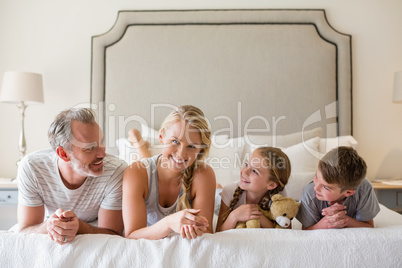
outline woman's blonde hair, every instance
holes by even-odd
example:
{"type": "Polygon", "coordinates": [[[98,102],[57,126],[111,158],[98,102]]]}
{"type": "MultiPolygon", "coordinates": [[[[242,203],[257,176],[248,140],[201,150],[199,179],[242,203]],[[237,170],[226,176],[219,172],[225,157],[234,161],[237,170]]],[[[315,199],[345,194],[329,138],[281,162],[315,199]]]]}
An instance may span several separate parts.
{"type": "MultiPolygon", "coordinates": [[[[288,157],[281,149],[273,147],[260,147],[255,150],[257,152],[264,158],[265,162],[264,164],[268,167],[269,171],[269,179],[277,183],[277,187],[275,189],[269,190],[266,193],[261,199],[259,203],[260,208],[265,210],[269,210],[269,205],[272,195],[276,194],[283,190],[289,179],[291,171],[291,166],[290,161],[288,157]]],[[[223,216],[223,222],[227,219],[228,215],[232,212],[240,197],[243,192],[243,190],[238,186],[235,191],[228,210],[223,216]]]]}
{"type": "Polygon", "coordinates": [[[162,135],[164,135],[166,129],[175,123],[179,121],[184,121],[190,126],[196,129],[200,134],[202,142],[201,150],[197,157],[191,166],[186,168],[183,172],[181,178],[181,182],[183,191],[183,195],[179,198],[177,206],[177,211],[188,208],[191,208],[191,206],[188,195],[190,194],[193,180],[193,174],[200,168],[199,161],[203,160],[207,155],[208,155],[211,143],[211,130],[207,121],[202,111],[198,108],[194,106],[190,105],[185,105],[179,107],[175,110],[170,113],[165,119],[161,126],[159,133],[162,135]]]}

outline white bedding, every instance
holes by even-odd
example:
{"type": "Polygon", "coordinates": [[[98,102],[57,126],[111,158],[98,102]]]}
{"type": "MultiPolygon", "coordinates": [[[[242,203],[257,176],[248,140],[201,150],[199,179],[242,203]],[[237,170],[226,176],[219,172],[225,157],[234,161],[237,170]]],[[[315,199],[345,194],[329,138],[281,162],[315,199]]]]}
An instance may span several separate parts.
{"type": "MultiPolygon", "coordinates": [[[[1,267],[159,267],[338,267],[402,267],[402,216],[382,206],[381,211],[375,219],[376,228],[372,229],[364,228],[307,231],[297,230],[269,229],[252,229],[232,230],[214,234],[207,234],[198,239],[189,241],[176,235],[156,241],[144,240],[131,240],[116,236],[104,235],[78,235],[71,244],[61,246],[51,241],[47,234],[27,234],[8,232],[0,232],[0,257],[1,267]]],[[[298,224],[294,223],[294,228],[299,228],[298,224]]]]}

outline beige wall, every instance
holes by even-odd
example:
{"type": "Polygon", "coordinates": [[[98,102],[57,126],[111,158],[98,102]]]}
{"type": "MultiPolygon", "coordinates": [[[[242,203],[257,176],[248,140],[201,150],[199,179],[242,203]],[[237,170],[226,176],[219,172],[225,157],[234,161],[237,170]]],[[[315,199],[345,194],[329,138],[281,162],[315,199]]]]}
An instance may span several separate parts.
{"type": "MultiPolygon", "coordinates": [[[[4,72],[9,70],[38,72],[44,74],[45,104],[29,106],[26,113],[26,136],[28,147],[28,153],[48,146],[46,131],[49,125],[57,113],[61,110],[89,100],[91,49],[91,36],[101,34],[110,29],[116,18],[118,10],[173,9],[234,9],[283,8],[314,8],[325,9],[330,23],[336,30],[352,35],[353,53],[353,90],[354,136],[359,142],[358,150],[367,161],[369,168],[369,179],[402,177],[402,104],[392,104],[393,73],[402,69],[402,1],[398,0],[343,0],[333,1],[311,0],[255,0],[251,1],[237,0],[223,1],[209,0],[195,1],[173,0],[134,1],[122,0],[97,1],[93,0],[80,1],[28,0],[0,0],[0,82],[4,72]]],[[[0,103],[0,177],[15,177],[17,169],[15,164],[19,157],[17,147],[20,128],[20,114],[15,105],[0,103]]]]}

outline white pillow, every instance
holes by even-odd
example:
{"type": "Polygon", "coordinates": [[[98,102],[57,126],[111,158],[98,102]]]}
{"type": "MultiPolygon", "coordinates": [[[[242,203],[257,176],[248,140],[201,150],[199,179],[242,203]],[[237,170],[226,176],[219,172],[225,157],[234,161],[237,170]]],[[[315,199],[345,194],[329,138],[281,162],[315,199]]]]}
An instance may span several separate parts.
{"type": "Polygon", "coordinates": [[[159,131],[152,128],[147,125],[143,124],[141,124],[141,134],[144,140],[151,142],[152,141],[156,142],[156,144],[160,144],[159,137],[159,131]]]}
{"type": "Polygon", "coordinates": [[[314,177],[318,166],[319,156],[320,137],[316,137],[303,143],[297,144],[287,148],[282,149],[288,156],[290,160],[292,169],[290,177],[286,186],[285,185],[284,194],[285,196],[290,197],[296,200],[300,199],[304,186],[308,184],[314,177]]]}
{"type": "Polygon", "coordinates": [[[289,197],[299,202],[304,186],[314,179],[315,173],[316,172],[303,172],[299,173],[292,173],[282,193],[283,196],[289,197]]]}
{"type": "MultiPolygon", "coordinates": [[[[315,172],[318,165],[319,156],[319,152],[320,138],[316,137],[305,142],[299,143],[289,147],[285,148],[277,147],[282,149],[282,150],[288,157],[291,163],[291,169],[293,173],[306,172],[315,172]]],[[[251,153],[260,146],[256,147],[250,146],[251,153]]]]}
{"type": "Polygon", "coordinates": [[[242,165],[244,161],[244,137],[230,139],[225,135],[217,135],[212,138],[212,144],[209,155],[206,160],[206,163],[210,165],[213,169],[215,173],[217,183],[221,184],[223,186],[236,181],[240,179],[240,172],[242,165]]]}
{"type": "Polygon", "coordinates": [[[138,152],[137,151],[126,138],[121,138],[117,140],[116,141],[116,145],[118,149],[118,154],[119,158],[123,160],[129,165],[133,162],[139,160],[140,158],[140,156],[138,152]]]}
{"type": "Polygon", "coordinates": [[[320,143],[320,154],[321,152],[320,158],[328,152],[333,149],[340,146],[349,146],[355,149],[357,148],[358,142],[353,138],[355,137],[348,135],[350,136],[341,136],[333,138],[321,138],[320,143]]]}
{"type": "Polygon", "coordinates": [[[320,138],[316,137],[305,142],[294,145],[286,148],[281,149],[286,153],[289,158],[291,165],[292,173],[315,172],[317,168],[319,159],[319,152],[320,138]]]}
{"type": "MultiPolygon", "coordinates": [[[[246,147],[252,147],[268,146],[281,147],[288,147],[297,144],[315,137],[321,137],[322,132],[322,128],[321,127],[310,130],[298,132],[286,135],[249,135],[245,136],[246,147]]],[[[252,152],[252,150],[248,150],[247,152],[252,152]]]]}

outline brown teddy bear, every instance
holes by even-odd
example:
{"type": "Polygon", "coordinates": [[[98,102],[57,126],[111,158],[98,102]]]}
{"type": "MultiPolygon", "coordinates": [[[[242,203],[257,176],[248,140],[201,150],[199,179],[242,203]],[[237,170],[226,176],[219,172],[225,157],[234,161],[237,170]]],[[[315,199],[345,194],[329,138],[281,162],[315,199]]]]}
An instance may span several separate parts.
{"type": "MultiPolygon", "coordinates": [[[[269,210],[264,210],[260,208],[260,209],[267,218],[275,222],[274,225],[275,228],[288,228],[290,225],[292,219],[296,216],[300,206],[300,203],[297,203],[293,198],[284,197],[280,194],[276,194],[271,197],[271,204],[269,210]]],[[[235,228],[260,228],[260,219],[254,219],[246,222],[238,222],[235,228]]]]}

